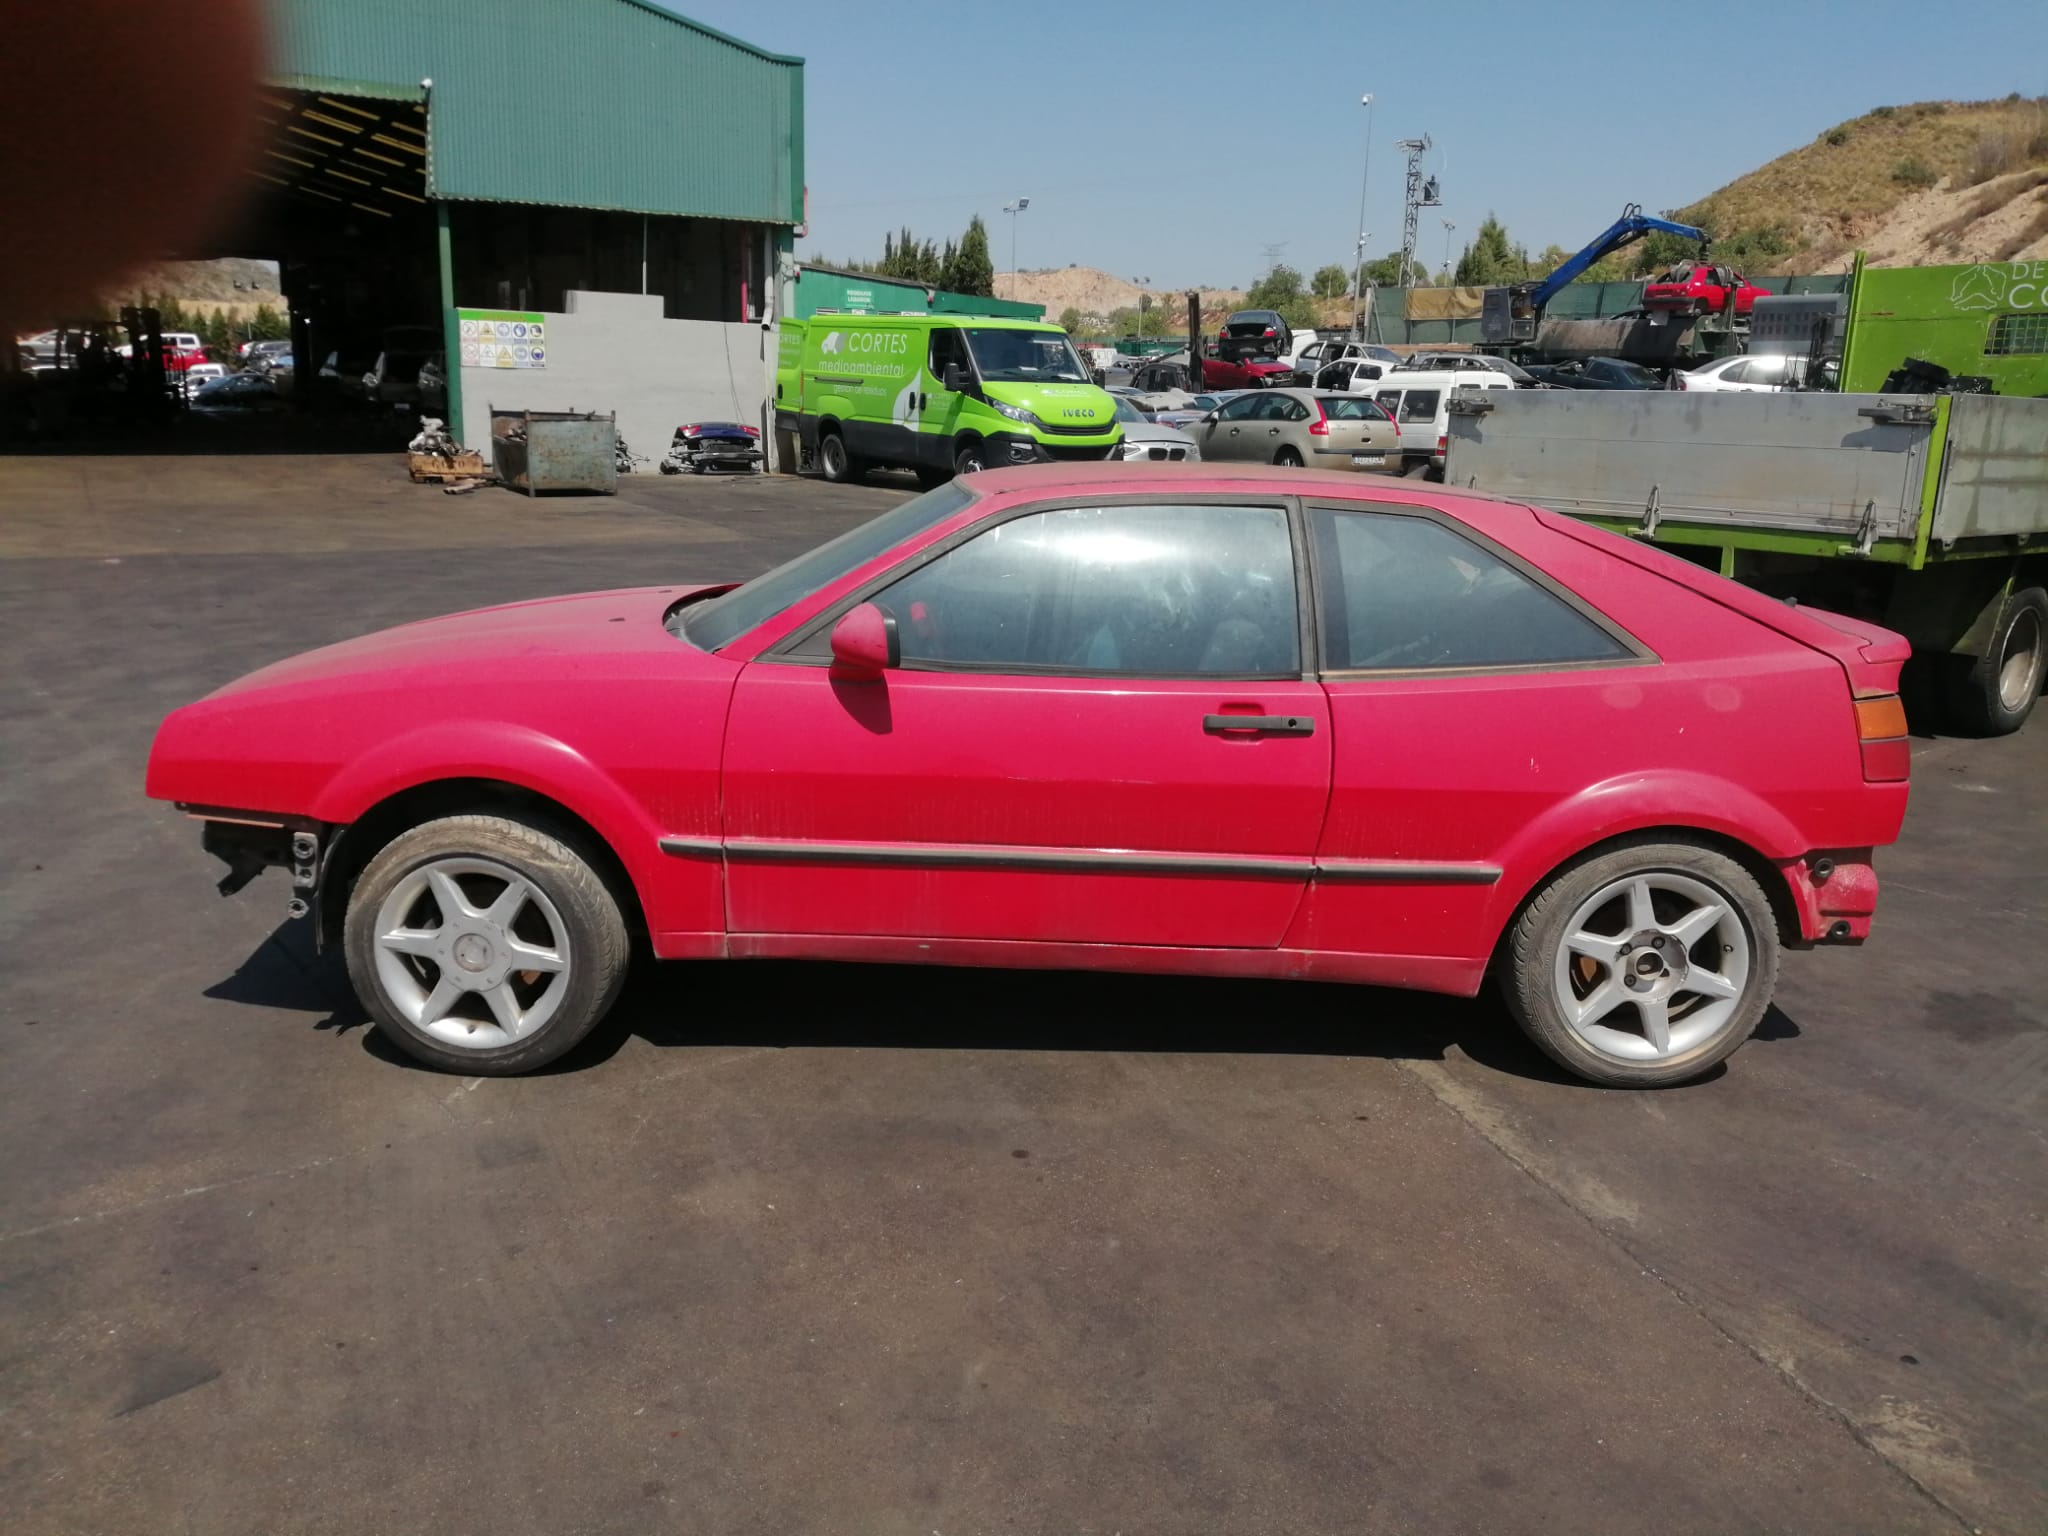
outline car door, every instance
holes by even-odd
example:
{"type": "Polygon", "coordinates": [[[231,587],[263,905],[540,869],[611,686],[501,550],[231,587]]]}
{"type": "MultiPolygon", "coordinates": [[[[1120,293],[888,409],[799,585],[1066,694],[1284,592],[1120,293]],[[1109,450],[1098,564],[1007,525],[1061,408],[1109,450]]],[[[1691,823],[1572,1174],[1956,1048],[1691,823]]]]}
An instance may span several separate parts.
{"type": "Polygon", "coordinates": [[[1347,503],[1307,509],[1320,603],[1319,651],[1333,722],[1333,784],[1329,815],[1318,848],[1319,878],[1290,945],[1420,956],[1466,954],[1511,839],[1548,806],[1617,769],[1616,744],[1587,723],[1612,718],[1630,683],[1630,669],[1655,666],[1655,657],[1606,617],[1526,562],[1429,507],[1347,503]]]}
{"type": "Polygon", "coordinates": [[[1239,395],[1225,402],[1215,415],[1215,419],[1205,426],[1201,450],[1204,459],[1249,460],[1263,461],[1264,454],[1260,451],[1265,439],[1255,417],[1266,396],[1254,392],[1239,395]]]}
{"type": "Polygon", "coordinates": [[[1330,733],[1323,689],[1303,676],[1299,557],[1285,504],[1271,500],[1158,499],[1024,508],[922,552],[741,672],[730,712],[722,782],[729,923],[734,934],[815,934],[1210,947],[1275,947],[1288,927],[1304,890],[1329,788],[1330,733]],[[894,619],[902,660],[877,682],[837,682],[828,670],[830,623],[862,596],[894,619]]]}
{"type": "Polygon", "coordinates": [[[962,382],[971,386],[974,376],[962,333],[955,327],[935,325],[930,332],[926,378],[913,378],[912,385],[918,390],[917,409],[907,423],[918,435],[916,446],[919,462],[950,469],[954,462],[953,439],[963,407],[963,393],[944,388],[947,365],[957,367],[962,382]]]}

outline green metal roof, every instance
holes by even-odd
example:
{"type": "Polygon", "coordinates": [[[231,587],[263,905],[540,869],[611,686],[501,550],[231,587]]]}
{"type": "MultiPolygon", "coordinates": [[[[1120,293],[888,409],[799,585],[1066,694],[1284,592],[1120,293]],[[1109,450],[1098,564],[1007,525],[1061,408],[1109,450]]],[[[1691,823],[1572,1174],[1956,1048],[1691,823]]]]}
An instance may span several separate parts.
{"type": "Polygon", "coordinates": [[[437,198],[528,203],[793,224],[803,221],[803,61],[766,52],[643,0],[271,0],[272,81],[283,86],[333,93],[417,98],[430,79],[428,189],[437,198]]]}

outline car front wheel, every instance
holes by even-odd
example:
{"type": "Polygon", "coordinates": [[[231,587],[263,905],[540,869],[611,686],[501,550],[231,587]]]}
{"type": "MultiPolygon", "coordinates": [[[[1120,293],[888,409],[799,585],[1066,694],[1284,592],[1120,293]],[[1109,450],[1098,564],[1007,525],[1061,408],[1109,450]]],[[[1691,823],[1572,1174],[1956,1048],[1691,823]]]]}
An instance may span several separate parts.
{"type": "Polygon", "coordinates": [[[1770,906],[1758,883],[1739,863],[1715,851],[1684,844],[1644,843],[1615,849],[1564,871],[1546,884],[1528,904],[1507,937],[1501,981],[1511,1010],[1534,1042],[1563,1067],[1594,1082],[1631,1087],[1661,1086],[1691,1080],[1732,1053],[1748,1038],[1771,1001],[1777,970],[1776,930],[1770,906]]]}
{"type": "Polygon", "coordinates": [[[344,926],[344,947],[351,980],[365,1007],[393,1043],[430,1066],[473,1075],[511,1075],[551,1062],[582,1039],[610,1007],[625,977],[629,954],[626,927],[616,899],[586,859],[563,840],[532,826],[500,817],[468,815],[431,821],[399,835],[370,860],[350,895],[344,926]]]}

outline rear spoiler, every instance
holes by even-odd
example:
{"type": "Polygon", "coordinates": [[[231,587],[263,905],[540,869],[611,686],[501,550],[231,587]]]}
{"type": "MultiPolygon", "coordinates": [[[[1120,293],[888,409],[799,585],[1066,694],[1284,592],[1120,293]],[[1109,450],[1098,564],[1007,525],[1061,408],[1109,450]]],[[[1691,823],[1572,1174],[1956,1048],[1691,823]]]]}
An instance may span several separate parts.
{"type": "Polygon", "coordinates": [[[1903,636],[1874,624],[1823,610],[1779,601],[1649,544],[1538,506],[1530,509],[1542,525],[1685,587],[1714,602],[1836,660],[1847,674],[1853,695],[1860,698],[1896,693],[1901,666],[1910,655],[1910,644],[1903,636]]]}

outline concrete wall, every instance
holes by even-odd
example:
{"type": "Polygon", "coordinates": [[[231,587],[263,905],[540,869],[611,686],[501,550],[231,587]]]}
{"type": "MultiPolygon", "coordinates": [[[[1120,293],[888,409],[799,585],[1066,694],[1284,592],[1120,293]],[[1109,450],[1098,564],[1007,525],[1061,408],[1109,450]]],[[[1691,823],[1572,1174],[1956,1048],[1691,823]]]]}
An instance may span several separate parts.
{"type": "Polygon", "coordinates": [[[616,412],[619,430],[634,452],[648,457],[638,472],[654,473],[678,425],[697,420],[738,420],[771,431],[767,403],[772,395],[776,334],[760,325],[664,319],[662,296],[573,291],[567,293],[565,314],[546,313],[547,366],[539,370],[464,367],[461,371],[463,406],[460,441],[488,452],[490,408],[616,412]]]}

